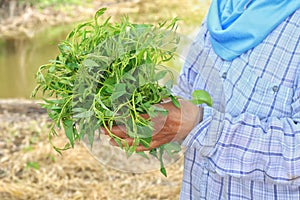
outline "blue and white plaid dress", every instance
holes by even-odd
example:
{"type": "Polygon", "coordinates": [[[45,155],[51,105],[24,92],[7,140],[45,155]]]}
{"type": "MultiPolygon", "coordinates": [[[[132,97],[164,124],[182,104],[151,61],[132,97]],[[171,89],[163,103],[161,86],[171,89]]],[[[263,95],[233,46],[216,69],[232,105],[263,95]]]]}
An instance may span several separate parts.
{"type": "Polygon", "coordinates": [[[204,120],[188,135],[183,144],[186,146],[184,171],[181,194],[181,200],[194,199],[205,199],[209,200],[220,199],[255,199],[280,199],[284,200],[295,199],[300,199],[300,26],[300,9],[291,15],[274,30],[257,46],[232,61],[224,61],[214,53],[210,42],[210,38],[205,19],[198,35],[192,45],[181,73],[178,84],[173,90],[176,95],[189,99],[193,91],[197,89],[207,90],[211,95],[214,101],[214,107],[204,107],[204,120]]]}

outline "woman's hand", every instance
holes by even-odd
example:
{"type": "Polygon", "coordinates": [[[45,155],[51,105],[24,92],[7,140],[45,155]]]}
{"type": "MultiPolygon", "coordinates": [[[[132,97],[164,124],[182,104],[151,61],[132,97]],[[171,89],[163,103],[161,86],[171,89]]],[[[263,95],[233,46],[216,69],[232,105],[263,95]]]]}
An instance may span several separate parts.
{"type": "MultiPolygon", "coordinates": [[[[172,141],[182,141],[189,133],[194,127],[197,124],[202,120],[202,116],[203,110],[200,106],[200,108],[186,100],[179,100],[180,105],[180,109],[175,106],[171,101],[160,103],[155,106],[161,107],[169,111],[165,117],[160,114],[158,116],[151,119],[154,125],[154,129],[151,142],[149,148],[145,148],[144,146],[140,145],[136,148],[136,151],[146,151],[155,148],[172,141]]],[[[125,131],[125,127],[121,126],[112,126],[111,132],[115,135],[125,140],[129,144],[127,145],[132,145],[133,139],[128,136],[125,131]]],[[[111,138],[110,143],[115,146],[120,146],[113,140],[115,139],[111,138]]],[[[106,135],[108,135],[107,131],[103,129],[106,135]]]]}

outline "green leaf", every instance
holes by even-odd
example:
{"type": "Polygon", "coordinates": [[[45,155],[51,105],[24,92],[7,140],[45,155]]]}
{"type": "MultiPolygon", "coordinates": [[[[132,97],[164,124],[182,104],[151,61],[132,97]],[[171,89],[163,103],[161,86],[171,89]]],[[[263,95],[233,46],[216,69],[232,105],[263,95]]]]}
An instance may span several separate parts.
{"type": "Polygon", "coordinates": [[[126,149],[126,155],[128,159],[135,151],[135,148],[132,146],[126,149]]]}
{"type": "Polygon", "coordinates": [[[150,159],[149,158],[146,154],[145,152],[141,151],[142,152],[137,152],[135,153],[141,156],[146,159],[150,159]]]}
{"type": "Polygon", "coordinates": [[[114,101],[121,97],[122,95],[126,94],[126,84],[122,83],[118,83],[120,84],[115,84],[111,97],[111,100],[114,101]]]}
{"type": "Polygon", "coordinates": [[[153,148],[155,149],[152,149],[149,151],[150,155],[151,155],[156,158],[158,159],[157,150],[157,148],[153,148]]]}
{"type": "Polygon", "coordinates": [[[154,80],[158,81],[159,80],[163,79],[166,75],[168,71],[166,70],[161,70],[163,71],[159,71],[159,72],[155,74],[154,80]]]}
{"type": "Polygon", "coordinates": [[[161,173],[166,177],[167,177],[166,168],[165,170],[163,159],[164,149],[165,151],[164,146],[165,145],[163,145],[159,147],[159,153],[158,160],[159,158],[161,168],[160,169],[161,173]]]}
{"type": "Polygon", "coordinates": [[[98,10],[95,15],[95,20],[96,22],[98,18],[104,14],[104,12],[108,9],[106,8],[102,8],[98,10]]]}
{"type": "Polygon", "coordinates": [[[110,110],[105,110],[104,112],[105,116],[110,117],[111,117],[115,114],[110,110]]]}
{"type": "Polygon", "coordinates": [[[137,132],[139,137],[141,138],[145,138],[152,137],[152,135],[153,131],[151,127],[142,125],[138,125],[136,126],[137,128],[137,132]]]}
{"type": "Polygon", "coordinates": [[[174,81],[170,79],[171,80],[167,80],[166,84],[165,82],[165,86],[167,89],[171,89],[173,85],[173,83],[174,81]]]}
{"type": "Polygon", "coordinates": [[[168,114],[168,110],[166,110],[166,109],[155,106],[153,107],[155,107],[155,111],[158,112],[163,116],[167,116],[168,114]]]}
{"type": "Polygon", "coordinates": [[[93,116],[94,112],[92,111],[86,111],[81,113],[80,113],[73,116],[75,118],[88,118],[92,116],[93,116]]]}
{"type": "Polygon", "coordinates": [[[129,147],[128,145],[127,151],[126,154],[127,152],[127,157],[130,157],[134,152],[135,154],[135,151],[137,147],[137,145],[139,145],[140,140],[138,138],[134,138],[134,140],[132,146],[129,147]]]}
{"type": "Polygon", "coordinates": [[[148,82],[145,78],[145,76],[141,73],[139,73],[138,78],[139,82],[139,86],[142,86],[148,83],[148,82]]]}
{"type": "Polygon", "coordinates": [[[67,120],[69,119],[65,120],[64,119],[63,124],[64,130],[66,135],[69,140],[72,147],[74,147],[74,130],[73,121],[71,120],[67,120]]]}
{"type": "Polygon", "coordinates": [[[94,67],[100,65],[98,63],[91,59],[87,59],[83,61],[83,65],[87,67],[94,67]]]}
{"type": "Polygon", "coordinates": [[[180,108],[180,104],[178,100],[179,99],[177,99],[172,95],[171,94],[171,99],[173,104],[178,108],[180,108]]]}
{"type": "Polygon", "coordinates": [[[168,143],[164,145],[164,149],[168,154],[170,157],[174,157],[172,156],[180,152],[181,148],[181,145],[177,143],[171,142],[169,143],[168,143]]]}
{"type": "Polygon", "coordinates": [[[145,148],[149,148],[150,146],[151,140],[152,142],[152,137],[147,137],[149,138],[144,138],[140,139],[140,142],[145,148]]]}
{"type": "Polygon", "coordinates": [[[123,75],[123,80],[127,80],[136,81],[136,79],[133,75],[128,72],[123,75]]]}
{"type": "Polygon", "coordinates": [[[113,138],[116,143],[117,143],[122,150],[123,146],[121,140],[118,138],[115,137],[113,138]]]}
{"type": "Polygon", "coordinates": [[[212,102],[213,104],[211,97],[208,92],[207,92],[203,90],[195,90],[192,94],[192,98],[191,102],[195,104],[202,104],[204,103],[208,105],[208,106],[212,106],[212,102]]]}
{"type": "Polygon", "coordinates": [[[165,167],[161,167],[160,170],[161,174],[162,173],[166,178],[167,176],[166,168],[165,167]]]}

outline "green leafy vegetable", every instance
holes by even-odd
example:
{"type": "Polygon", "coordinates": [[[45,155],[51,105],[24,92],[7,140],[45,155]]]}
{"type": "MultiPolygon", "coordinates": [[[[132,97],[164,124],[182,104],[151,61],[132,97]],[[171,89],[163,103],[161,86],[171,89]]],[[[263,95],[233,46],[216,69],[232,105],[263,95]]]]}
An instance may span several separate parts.
{"type": "MultiPolygon", "coordinates": [[[[56,135],[56,128],[63,128],[68,140],[67,144],[61,148],[51,143],[58,152],[74,147],[75,142],[87,137],[92,147],[95,134],[101,127],[106,129],[120,147],[124,149],[128,156],[135,152],[137,146],[142,145],[148,149],[152,139],[153,126],[150,119],[159,113],[167,114],[166,110],[153,106],[166,98],[170,98],[176,107],[180,107],[178,100],[171,93],[172,84],[160,85],[159,81],[165,78],[167,74],[173,75],[163,64],[173,58],[180,38],[175,32],[177,19],[159,24],[156,26],[148,24],[132,24],[126,16],[118,23],[112,23],[108,17],[105,21],[100,19],[103,15],[106,9],[102,8],[95,15],[94,20],[82,23],[69,33],[66,40],[62,41],[58,46],[60,52],[56,59],[40,67],[36,75],[37,86],[32,95],[36,97],[37,91],[42,91],[44,98],[44,102],[42,106],[48,110],[48,114],[53,122],[50,129],[49,139],[56,135]],[[113,134],[111,130],[114,125],[125,126],[127,135],[134,139],[133,145],[128,145],[125,140],[113,134]],[[144,118],[141,114],[147,114],[151,118],[144,118]]],[[[149,153],[158,159],[161,165],[161,172],[166,176],[166,171],[163,160],[164,151],[171,155],[180,151],[180,145],[171,143],[151,150],[149,153]]],[[[211,104],[206,94],[197,92],[193,94],[195,98],[194,103],[200,103],[204,102],[211,104]],[[204,94],[204,99],[200,96],[204,94]]],[[[142,156],[147,157],[146,153],[138,153],[142,156]]]]}

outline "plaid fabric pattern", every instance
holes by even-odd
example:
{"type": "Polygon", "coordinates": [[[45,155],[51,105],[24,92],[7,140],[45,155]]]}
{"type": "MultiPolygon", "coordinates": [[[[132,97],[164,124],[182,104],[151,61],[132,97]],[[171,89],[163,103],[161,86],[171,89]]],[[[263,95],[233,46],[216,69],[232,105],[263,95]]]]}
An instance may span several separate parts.
{"type": "Polygon", "coordinates": [[[177,95],[189,99],[192,92],[197,89],[203,89],[209,91],[215,103],[212,108],[204,105],[204,120],[188,135],[183,144],[186,148],[184,174],[182,182],[181,199],[206,199],[210,200],[219,199],[284,199],[300,199],[300,44],[300,10],[297,10],[268,35],[262,43],[230,62],[223,60],[214,53],[210,43],[210,37],[205,20],[189,51],[178,82],[173,91],[177,95]]]}

